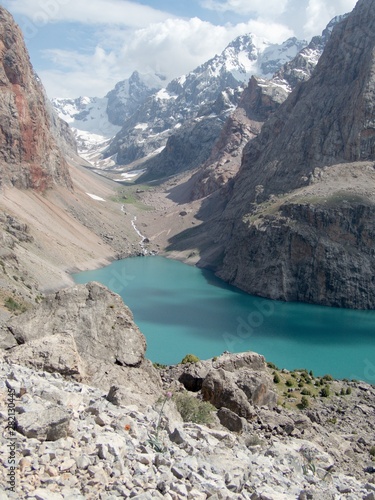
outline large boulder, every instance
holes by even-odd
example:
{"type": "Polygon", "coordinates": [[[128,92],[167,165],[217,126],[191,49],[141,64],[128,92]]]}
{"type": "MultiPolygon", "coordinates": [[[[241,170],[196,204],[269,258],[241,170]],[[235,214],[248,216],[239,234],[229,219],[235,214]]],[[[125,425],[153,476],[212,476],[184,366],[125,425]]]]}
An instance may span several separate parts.
{"type": "Polygon", "coordinates": [[[229,409],[241,417],[249,419],[254,418],[254,412],[252,407],[244,392],[236,386],[232,376],[227,372],[221,369],[209,373],[205,379],[202,386],[202,394],[204,399],[218,408],[224,407],[229,409]]]}
{"type": "Polygon", "coordinates": [[[104,359],[111,363],[115,363],[121,366],[139,366],[143,361],[146,348],[146,340],[134,323],[132,313],[124,304],[120,296],[110,291],[104,286],[95,282],[91,282],[85,285],[79,285],[59,291],[46,297],[39,307],[27,312],[8,323],[8,327],[20,345],[43,338],[47,335],[66,334],[72,334],[76,343],[78,352],[85,357],[104,359]]]}
{"type": "Polygon", "coordinates": [[[218,408],[227,408],[239,416],[251,419],[254,415],[254,405],[274,407],[277,399],[276,395],[272,390],[272,380],[270,375],[267,371],[267,365],[263,356],[253,352],[236,353],[225,353],[217,358],[195,363],[181,364],[167,369],[163,375],[166,380],[177,380],[184,385],[185,389],[195,392],[201,391],[204,399],[210,402],[218,408]]]}
{"type": "Polygon", "coordinates": [[[54,406],[41,411],[32,411],[18,414],[16,418],[16,430],[28,438],[35,438],[41,441],[55,441],[59,439],[67,437],[69,429],[70,416],[68,412],[58,406],[54,406]]]}
{"type": "Polygon", "coordinates": [[[84,285],[79,285],[48,295],[40,305],[13,319],[7,325],[19,345],[8,350],[5,356],[7,361],[51,372],[58,372],[65,376],[89,383],[108,391],[113,384],[126,386],[129,394],[129,403],[145,404],[158,398],[161,392],[161,383],[159,375],[150,362],[145,359],[146,340],[134,322],[132,314],[119,295],[115,294],[99,283],[91,282],[84,285]],[[143,393],[143,397],[136,396],[143,393]]]}

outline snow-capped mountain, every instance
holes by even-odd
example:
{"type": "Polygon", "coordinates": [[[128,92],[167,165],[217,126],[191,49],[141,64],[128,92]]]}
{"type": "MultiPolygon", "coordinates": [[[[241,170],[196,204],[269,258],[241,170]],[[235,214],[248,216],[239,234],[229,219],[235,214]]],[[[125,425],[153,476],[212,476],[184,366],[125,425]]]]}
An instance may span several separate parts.
{"type": "MultiPolygon", "coordinates": [[[[264,69],[262,73],[278,67],[280,60],[286,61],[271,78],[252,76],[248,85],[240,95],[240,99],[234,112],[226,113],[230,106],[217,105],[229,96],[222,92],[221,96],[211,108],[211,114],[205,116],[204,120],[199,116],[173,133],[167,141],[165,149],[158,155],[146,161],[143,165],[147,170],[140,179],[142,181],[170,175],[199,167],[199,171],[190,185],[192,189],[191,198],[197,198],[205,196],[223,185],[236,174],[240,165],[244,146],[260,132],[263,124],[287,98],[289,94],[298,83],[309,79],[321,55],[335,25],[346,16],[341,16],[332,20],[320,36],[314,37],[308,46],[302,48],[293,59],[289,60],[290,55],[294,53],[296,43],[295,39],[289,39],[280,46],[268,46],[253,62],[253,70],[256,66],[264,69]],[[221,120],[226,117],[225,123],[221,120]]],[[[238,45],[243,50],[240,39],[238,45]]]]}
{"type": "Polygon", "coordinates": [[[114,163],[113,160],[101,161],[101,153],[108,145],[111,139],[117,134],[128,117],[151,95],[157,90],[162,87],[163,79],[155,75],[142,75],[135,71],[130,78],[119,82],[104,98],[92,97],[80,97],[75,99],[53,98],[52,103],[59,116],[69,124],[74,133],[81,156],[98,166],[107,167],[114,163]]]}
{"type": "MultiPolygon", "coordinates": [[[[127,166],[128,170],[136,160],[138,165],[145,162],[152,172],[154,164],[153,156],[161,159],[156,168],[161,176],[166,164],[170,165],[165,173],[176,167],[177,172],[184,162],[183,169],[192,168],[200,162],[205,162],[228,116],[236,109],[242,93],[251,77],[256,74],[260,87],[267,88],[271,85],[279,92],[286,96],[299,81],[308,79],[320,56],[334,26],[340,19],[334,18],[320,37],[313,38],[310,44],[292,37],[281,44],[271,44],[266,39],[250,34],[237,37],[222,52],[189,73],[173,80],[165,86],[165,81],[158,75],[140,75],[137,71],[127,80],[120,82],[103,98],[81,98],[74,100],[53,100],[54,104],[62,118],[66,119],[75,130],[81,155],[99,167],[127,166]],[[201,140],[203,150],[196,155],[184,153],[183,158],[174,158],[174,151],[180,151],[187,134],[201,140]],[[168,156],[163,150],[168,142],[168,156]]],[[[194,143],[188,150],[197,150],[201,145],[194,143]]]]}
{"type": "Polygon", "coordinates": [[[166,86],[153,95],[128,119],[107,150],[105,156],[109,157],[116,155],[118,165],[126,165],[142,158],[146,158],[164,146],[169,136],[181,127],[188,126],[188,121],[195,119],[199,116],[216,114],[222,122],[229,112],[235,108],[240,94],[251,75],[258,74],[265,76],[272,74],[286,62],[291,60],[308,43],[292,38],[280,45],[271,44],[266,40],[249,33],[236,38],[219,54],[189,73],[173,80],[166,86]],[[221,96],[221,108],[217,106],[221,96]]]}

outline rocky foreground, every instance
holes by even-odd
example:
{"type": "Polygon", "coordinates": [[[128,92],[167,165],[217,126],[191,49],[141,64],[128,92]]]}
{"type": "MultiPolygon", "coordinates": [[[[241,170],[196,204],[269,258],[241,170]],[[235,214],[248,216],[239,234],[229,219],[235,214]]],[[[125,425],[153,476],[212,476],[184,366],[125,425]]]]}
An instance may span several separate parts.
{"type": "Polygon", "coordinates": [[[198,499],[346,499],[375,500],[374,428],[375,418],[375,387],[358,381],[334,381],[330,376],[316,377],[304,370],[288,372],[266,363],[262,356],[251,352],[236,354],[225,353],[217,358],[155,369],[145,357],[145,340],[119,296],[95,282],[52,293],[33,309],[11,319],[0,332],[3,349],[0,353],[0,418],[2,430],[0,441],[0,500],[11,498],[34,498],[39,500],[135,498],[198,499]]]}

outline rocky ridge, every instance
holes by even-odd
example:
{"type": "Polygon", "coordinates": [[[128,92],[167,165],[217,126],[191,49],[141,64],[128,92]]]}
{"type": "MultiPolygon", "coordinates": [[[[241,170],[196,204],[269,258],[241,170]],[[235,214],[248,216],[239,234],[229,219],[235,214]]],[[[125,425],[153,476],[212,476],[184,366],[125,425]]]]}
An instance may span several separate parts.
{"type": "Polygon", "coordinates": [[[42,191],[56,184],[71,188],[72,184],[66,161],[58,145],[56,138],[52,131],[51,117],[47,109],[46,99],[42,85],[34,72],[29,59],[20,29],[16,26],[11,15],[4,8],[0,8],[0,18],[1,22],[0,35],[0,139],[2,144],[0,160],[0,185],[13,185],[20,188],[31,188],[42,191]]]}
{"type": "Polygon", "coordinates": [[[263,78],[253,75],[242,94],[237,107],[233,113],[227,118],[217,142],[215,143],[207,160],[193,177],[191,181],[192,187],[190,197],[193,200],[205,197],[226,185],[237,173],[241,164],[243,150],[247,143],[258,135],[263,125],[272,114],[285,101],[292,90],[300,83],[309,79],[331,35],[333,28],[348,15],[344,15],[333,18],[320,35],[313,37],[309,44],[301,49],[293,59],[278,67],[271,78],[263,78]]]}
{"type": "Polygon", "coordinates": [[[63,374],[75,380],[89,382],[107,389],[125,379],[127,385],[131,385],[135,394],[132,396],[127,386],[119,386],[124,393],[128,393],[128,400],[139,403],[150,397],[151,402],[160,392],[160,381],[149,361],[145,360],[146,341],[134,323],[132,315],[119,296],[98,283],[94,282],[86,285],[80,285],[48,295],[39,306],[28,311],[7,323],[7,327],[19,346],[12,346],[5,358],[10,361],[46,371],[63,374]],[[140,392],[135,389],[138,385],[142,386],[142,401],[138,400],[140,392]]]}
{"type": "MultiPolygon", "coordinates": [[[[161,110],[154,106],[152,112],[147,111],[147,116],[155,116],[158,128],[162,125],[163,131],[161,146],[166,142],[165,149],[156,156],[142,165],[148,171],[141,177],[141,181],[173,175],[202,165],[207,159],[228,115],[237,105],[245,84],[252,74],[269,75],[273,69],[277,69],[286,61],[290,60],[307,42],[292,38],[279,45],[271,45],[253,35],[245,35],[237,38],[226,47],[223,52],[186,75],[172,81],[166,88],[164,99],[169,96],[165,109],[161,110]],[[192,149],[188,141],[192,135],[197,138],[192,149]],[[168,117],[163,126],[164,117],[168,117]],[[190,154],[186,154],[188,148],[190,154]]],[[[118,160],[122,159],[120,153],[118,160]]]]}
{"type": "MultiPolygon", "coordinates": [[[[213,197],[204,204],[198,217],[210,223],[202,225],[196,233],[195,242],[192,231],[185,233],[190,239],[186,244],[202,247],[200,265],[213,267],[222,278],[250,293],[285,300],[295,300],[354,308],[374,308],[374,285],[371,278],[374,266],[371,240],[366,236],[373,231],[366,218],[373,210],[373,179],[374,139],[373,135],[374,73],[374,3],[365,0],[359,2],[351,14],[336,25],[314,72],[309,80],[300,84],[263,125],[261,133],[244,148],[242,163],[239,173],[220,196],[222,214],[217,217],[218,197],[213,197]]],[[[178,245],[182,246],[181,234],[178,245]]]]}

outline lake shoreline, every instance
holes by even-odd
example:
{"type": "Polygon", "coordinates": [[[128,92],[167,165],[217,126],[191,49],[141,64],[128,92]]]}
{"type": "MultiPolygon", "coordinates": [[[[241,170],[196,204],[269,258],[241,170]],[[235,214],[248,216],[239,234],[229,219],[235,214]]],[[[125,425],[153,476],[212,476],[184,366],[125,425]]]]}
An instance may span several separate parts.
{"type": "Polygon", "coordinates": [[[112,261],[111,265],[96,271],[88,271],[72,277],[79,283],[95,280],[104,284],[120,295],[133,312],[136,322],[146,337],[149,347],[147,358],[160,363],[171,365],[179,362],[185,354],[192,352],[202,359],[213,357],[227,350],[231,352],[257,351],[276,364],[290,370],[303,366],[322,375],[332,372],[334,378],[341,379],[345,378],[363,380],[368,383],[374,383],[375,373],[370,361],[375,357],[372,327],[375,321],[375,312],[336,308],[311,304],[283,302],[252,296],[226,283],[209,271],[158,255],[112,261]],[[170,357],[161,356],[159,351],[172,352],[178,331],[179,352],[170,357]],[[352,324],[356,324],[356,338],[352,337],[352,324]],[[170,289],[166,283],[168,275],[173,283],[170,289]]]}

